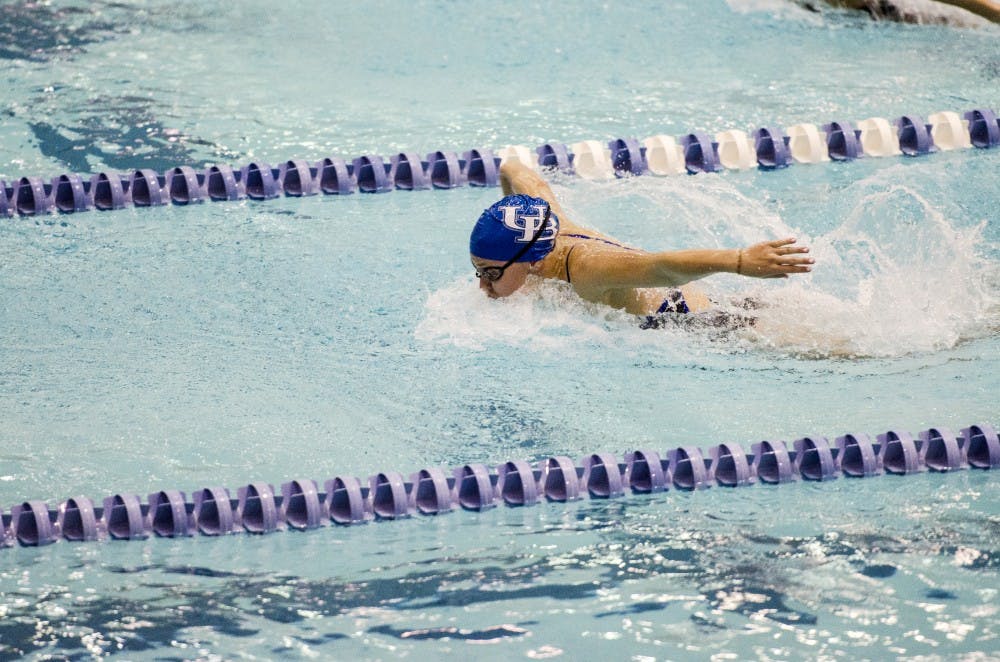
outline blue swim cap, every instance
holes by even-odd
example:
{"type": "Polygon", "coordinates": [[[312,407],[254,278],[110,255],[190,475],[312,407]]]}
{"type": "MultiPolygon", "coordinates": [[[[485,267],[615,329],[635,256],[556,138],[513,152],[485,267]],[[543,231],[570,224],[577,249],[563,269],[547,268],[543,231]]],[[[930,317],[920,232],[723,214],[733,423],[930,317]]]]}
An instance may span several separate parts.
{"type": "MultiPolygon", "coordinates": [[[[470,239],[470,254],[483,259],[505,261],[512,259],[535,235],[549,210],[549,204],[544,199],[520,194],[505,197],[485,210],[473,228],[470,239]]],[[[542,260],[554,247],[559,225],[558,217],[549,211],[549,220],[537,241],[516,261],[529,262],[542,260]]]]}

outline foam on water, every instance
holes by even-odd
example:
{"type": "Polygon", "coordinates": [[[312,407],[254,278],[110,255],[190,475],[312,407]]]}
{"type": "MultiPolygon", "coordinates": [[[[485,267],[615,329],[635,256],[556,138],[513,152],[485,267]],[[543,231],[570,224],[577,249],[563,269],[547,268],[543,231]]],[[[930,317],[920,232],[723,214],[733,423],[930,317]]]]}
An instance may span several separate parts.
{"type": "Polygon", "coordinates": [[[615,334],[635,323],[635,317],[609,307],[582,301],[566,283],[544,282],[534,277],[519,291],[506,299],[491,300],[478,290],[478,283],[466,278],[460,278],[431,294],[425,305],[425,316],[415,328],[417,340],[447,342],[463,348],[482,350],[492,343],[499,342],[536,350],[552,350],[566,346],[569,342],[608,346],[616,344],[615,334]]]}
{"type": "MultiPolygon", "coordinates": [[[[996,270],[983,265],[975,258],[963,261],[957,253],[948,258],[955,244],[943,247],[937,257],[941,264],[915,262],[904,257],[879,261],[873,273],[857,282],[853,291],[825,292],[812,283],[792,283],[781,292],[781,301],[775,301],[773,291],[762,295],[762,299],[772,302],[756,328],[756,341],[766,346],[810,357],[893,357],[952,348],[967,340],[988,337],[997,327],[997,303],[996,270]]],[[[847,240],[862,245],[862,253],[868,248],[864,240],[847,240]]],[[[872,250],[874,257],[882,251],[872,250]]]]}

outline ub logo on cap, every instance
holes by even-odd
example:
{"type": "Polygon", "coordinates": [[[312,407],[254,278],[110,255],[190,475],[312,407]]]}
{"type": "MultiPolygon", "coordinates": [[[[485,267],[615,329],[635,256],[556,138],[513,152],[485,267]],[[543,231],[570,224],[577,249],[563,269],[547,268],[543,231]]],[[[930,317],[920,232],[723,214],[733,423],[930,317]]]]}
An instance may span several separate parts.
{"type": "MultiPolygon", "coordinates": [[[[522,243],[530,242],[540,228],[540,224],[545,221],[545,213],[548,209],[548,204],[530,205],[535,211],[535,215],[530,215],[524,212],[523,207],[514,205],[503,205],[499,207],[503,215],[503,224],[512,230],[521,233],[515,237],[515,241],[522,243]]],[[[537,239],[541,241],[547,238],[546,235],[554,235],[554,228],[550,227],[537,239]]]]}
{"type": "Polygon", "coordinates": [[[532,247],[518,258],[518,262],[537,261],[545,257],[554,247],[559,225],[558,217],[550,211],[548,202],[543,199],[519,194],[505,197],[484,211],[473,228],[470,239],[470,253],[479,258],[502,261],[509,260],[520,251],[524,244],[531,242],[537,233],[541,232],[532,247]],[[544,228],[540,225],[545,222],[547,211],[549,219],[544,228]]]}

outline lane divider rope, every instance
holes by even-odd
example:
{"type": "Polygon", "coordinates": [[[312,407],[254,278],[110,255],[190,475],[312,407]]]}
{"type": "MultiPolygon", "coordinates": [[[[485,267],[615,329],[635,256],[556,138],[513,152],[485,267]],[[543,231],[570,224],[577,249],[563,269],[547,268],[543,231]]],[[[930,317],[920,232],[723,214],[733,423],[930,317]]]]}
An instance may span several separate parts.
{"type": "Polygon", "coordinates": [[[907,475],[924,471],[947,472],[967,468],[1000,469],[1000,439],[991,424],[964,427],[957,436],[945,428],[930,428],[914,436],[908,432],[891,430],[877,435],[874,441],[865,433],[837,436],[832,444],[823,436],[802,437],[791,444],[766,440],[753,444],[749,454],[738,444],[723,443],[709,448],[707,455],[697,446],[681,446],[662,454],[649,448],[628,452],[620,461],[612,454],[598,452],[584,456],[578,466],[566,456],[550,457],[533,466],[522,460],[507,461],[491,471],[483,464],[467,464],[449,471],[439,467],[422,468],[406,479],[396,470],[371,475],[365,483],[353,476],[337,475],[323,482],[324,492],[315,480],[305,478],[284,482],[277,493],[269,483],[255,482],[239,488],[234,499],[227,487],[208,487],[195,491],[190,502],[181,491],[168,489],[150,493],[145,504],[136,493],[115,493],[98,505],[86,496],[69,497],[52,510],[43,500],[28,500],[14,506],[7,515],[0,508],[0,546],[43,546],[57,541],[142,540],[151,537],[218,536],[240,532],[263,534],[285,529],[308,530],[330,525],[354,525],[376,520],[394,520],[419,515],[439,515],[458,509],[479,511],[500,505],[531,506],[543,502],[566,502],[585,498],[604,499],[674,490],[691,491],[713,487],[740,487],[756,483],[779,484],[797,481],[829,481],[841,476],[862,478],[885,474],[907,475]]]}
{"type": "Polygon", "coordinates": [[[464,186],[498,186],[500,163],[511,158],[535,168],[552,169],[590,179],[648,175],[692,174],[752,168],[771,170],[793,165],[900,155],[915,157],[938,151],[972,148],[990,149],[1000,146],[1000,123],[994,110],[974,109],[960,115],[949,110],[931,114],[926,122],[915,114],[894,119],[870,118],[859,122],[835,121],[823,125],[797,124],[784,130],[772,126],[756,129],[749,135],[737,129],[714,134],[693,133],[682,136],[653,135],[644,139],[620,138],[609,141],[585,140],[571,144],[547,143],[532,150],[524,145],[511,145],[498,150],[473,148],[462,153],[435,150],[422,157],[416,152],[401,152],[387,159],[370,153],[349,160],[331,155],[311,163],[301,159],[291,159],[275,167],[259,160],[237,168],[219,163],[200,170],[182,164],[160,173],[145,168],[128,173],[100,172],[92,175],[62,174],[47,182],[41,177],[24,176],[10,183],[0,179],[0,217],[82,212],[242,199],[262,200],[323,194],[383,193],[395,190],[449,189],[464,186]]]}

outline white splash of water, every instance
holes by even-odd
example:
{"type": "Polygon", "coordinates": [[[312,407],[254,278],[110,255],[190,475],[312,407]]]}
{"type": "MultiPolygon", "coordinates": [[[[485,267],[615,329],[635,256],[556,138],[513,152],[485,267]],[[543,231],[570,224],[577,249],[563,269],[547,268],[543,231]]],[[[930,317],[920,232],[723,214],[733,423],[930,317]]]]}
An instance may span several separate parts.
{"type": "MultiPolygon", "coordinates": [[[[755,300],[760,308],[748,313],[756,318],[756,325],[723,335],[711,327],[641,331],[636,316],[582,301],[567,284],[535,281],[505,300],[488,300],[469,277],[461,278],[430,294],[415,335],[421,340],[478,349],[497,343],[547,350],[567,346],[617,347],[626,350],[690,351],[711,336],[713,351],[763,351],[802,357],[893,357],[952,348],[965,341],[994,334],[1000,327],[1000,265],[986,257],[991,249],[982,245],[986,220],[971,225],[952,223],[928,198],[900,183],[901,173],[892,166],[852,185],[840,194],[853,201],[839,225],[812,238],[789,226],[774,209],[744,196],[722,178],[706,178],[698,182],[648,178],[625,182],[592,182],[558,191],[570,215],[585,226],[591,225],[637,243],[655,242],[660,232],[688,245],[715,246],[745,245],[763,238],[796,235],[810,246],[816,261],[814,273],[779,281],[717,276],[699,283],[716,302],[755,300]],[[624,231],[615,233],[605,217],[610,209],[627,210],[613,222],[624,231]]],[[[737,304],[721,304],[719,309],[738,315],[749,314],[737,304]]]]}
{"type": "Polygon", "coordinates": [[[464,276],[431,293],[425,305],[425,315],[415,328],[415,338],[427,342],[443,342],[478,351],[495,342],[528,347],[534,350],[551,350],[566,346],[569,342],[608,346],[619,343],[616,333],[630,324],[635,325],[635,317],[608,307],[585,302],[572,292],[568,284],[530,279],[521,290],[503,299],[490,299],[478,289],[478,283],[464,276]]]}
{"type": "Polygon", "coordinates": [[[817,24],[821,24],[821,19],[817,11],[808,9],[804,6],[795,2],[787,0],[727,0],[727,4],[734,12],[745,14],[765,12],[778,17],[802,20],[817,24]]]}
{"type": "Polygon", "coordinates": [[[791,279],[780,290],[760,291],[759,296],[768,306],[753,331],[755,342],[792,353],[813,356],[862,356],[889,357],[947,349],[970,339],[991,334],[1000,322],[1000,270],[981,254],[985,222],[962,228],[954,227],[927,199],[903,185],[892,184],[860,197],[843,223],[831,232],[812,240],[812,252],[817,264],[815,278],[791,279]]]}

